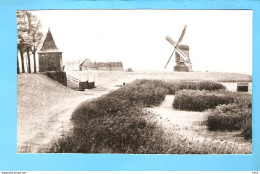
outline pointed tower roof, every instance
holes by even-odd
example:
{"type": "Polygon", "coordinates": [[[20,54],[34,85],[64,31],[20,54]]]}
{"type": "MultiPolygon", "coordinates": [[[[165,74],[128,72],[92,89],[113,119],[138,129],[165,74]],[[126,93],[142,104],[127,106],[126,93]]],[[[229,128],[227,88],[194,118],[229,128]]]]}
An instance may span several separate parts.
{"type": "Polygon", "coordinates": [[[50,31],[50,28],[47,33],[46,37],[43,43],[42,47],[39,52],[39,53],[43,53],[56,52],[61,52],[58,48],[55,43],[52,35],[50,31]]]}

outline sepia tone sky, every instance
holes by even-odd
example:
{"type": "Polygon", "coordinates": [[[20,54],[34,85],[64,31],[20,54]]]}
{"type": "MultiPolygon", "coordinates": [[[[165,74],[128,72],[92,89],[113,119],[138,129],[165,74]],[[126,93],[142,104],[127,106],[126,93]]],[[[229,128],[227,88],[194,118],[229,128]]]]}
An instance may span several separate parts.
{"type": "MultiPolygon", "coordinates": [[[[248,10],[146,10],[44,10],[40,11],[33,11],[41,20],[43,26],[42,31],[46,36],[49,26],[57,46],[63,53],[63,61],[89,58],[94,61],[122,61],[125,69],[130,67],[136,70],[149,70],[164,71],[164,67],[172,51],[173,47],[165,40],[165,36],[169,35],[177,42],[180,35],[185,24],[188,26],[182,43],[190,46],[190,57],[194,71],[238,72],[241,73],[252,74],[252,11],[248,10]]],[[[172,71],[174,64],[174,56],[165,71],[172,71]]]]}

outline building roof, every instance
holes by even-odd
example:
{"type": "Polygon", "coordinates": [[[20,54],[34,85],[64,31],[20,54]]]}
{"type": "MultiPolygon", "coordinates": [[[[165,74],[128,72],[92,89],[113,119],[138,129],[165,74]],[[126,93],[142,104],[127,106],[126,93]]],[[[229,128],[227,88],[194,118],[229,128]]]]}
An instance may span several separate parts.
{"type": "Polygon", "coordinates": [[[124,65],[122,63],[121,61],[115,62],[93,62],[89,59],[88,58],[84,60],[79,64],[79,66],[83,66],[84,62],[85,63],[89,66],[92,65],[96,67],[103,66],[114,66],[118,67],[116,66],[120,67],[124,65]]]}
{"type": "Polygon", "coordinates": [[[50,29],[49,29],[46,36],[41,49],[40,49],[39,53],[44,53],[57,52],[61,52],[58,48],[55,43],[52,35],[50,31],[50,29]]]}

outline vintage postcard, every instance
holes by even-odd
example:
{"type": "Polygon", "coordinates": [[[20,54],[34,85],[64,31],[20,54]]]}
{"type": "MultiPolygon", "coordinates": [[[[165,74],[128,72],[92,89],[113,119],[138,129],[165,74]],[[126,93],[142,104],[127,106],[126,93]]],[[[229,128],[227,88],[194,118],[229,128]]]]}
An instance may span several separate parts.
{"type": "Polygon", "coordinates": [[[252,20],[253,14],[252,10],[30,10],[17,10],[16,14],[17,18],[17,153],[72,153],[131,154],[252,154],[252,20]]]}

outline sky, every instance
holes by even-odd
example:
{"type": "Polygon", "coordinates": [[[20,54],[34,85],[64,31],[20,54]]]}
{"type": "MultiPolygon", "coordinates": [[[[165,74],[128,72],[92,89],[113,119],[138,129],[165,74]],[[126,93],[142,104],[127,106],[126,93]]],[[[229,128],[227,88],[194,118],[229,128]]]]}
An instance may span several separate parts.
{"type": "Polygon", "coordinates": [[[165,70],[164,67],[173,50],[173,46],[168,43],[165,38],[168,35],[177,42],[186,23],[187,27],[182,43],[190,46],[190,57],[192,65],[194,71],[233,72],[252,74],[252,10],[42,10],[32,12],[41,19],[42,26],[41,30],[45,36],[49,27],[57,46],[63,53],[63,60],[67,61],[90,58],[93,61],[122,61],[125,70],[130,67],[135,70],[172,71],[175,61],[173,57],[165,70]]]}

